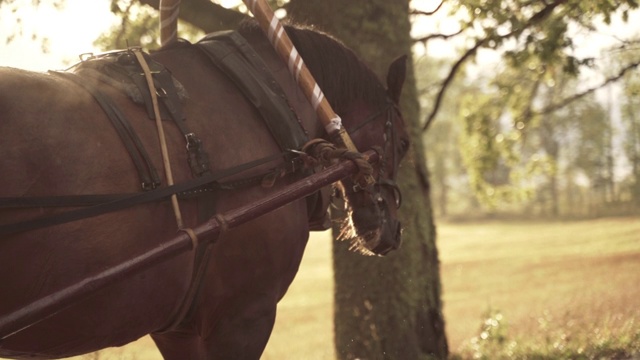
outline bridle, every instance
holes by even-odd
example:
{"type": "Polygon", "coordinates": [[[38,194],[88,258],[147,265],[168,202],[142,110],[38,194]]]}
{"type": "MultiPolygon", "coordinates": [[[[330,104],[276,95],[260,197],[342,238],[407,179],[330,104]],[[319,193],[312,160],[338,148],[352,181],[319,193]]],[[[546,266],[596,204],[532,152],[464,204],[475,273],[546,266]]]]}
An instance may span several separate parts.
{"type": "MultiPolygon", "coordinates": [[[[373,147],[380,157],[378,174],[374,186],[381,187],[386,186],[391,188],[394,197],[396,208],[400,208],[402,201],[402,196],[399,188],[396,182],[390,177],[385,176],[389,158],[388,153],[390,148],[392,153],[391,159],[392,163],[392,172],[397,172],[399,155],[397,148],[399,141],[397,132],[394,126],[394,113],[399,115],[399,110],[396,104],[392,101],[388,99],[387,105],[378,111],[370,115],[361,123],[347,132],[352,135],[380,118],[380,116],[386,113],[385,124],[385,131],[383,135],[384,143],[382,147],[378,146],[373,147]]],[[[376,201],[380,202],[384,201],[378,193],[376,201]]]]}

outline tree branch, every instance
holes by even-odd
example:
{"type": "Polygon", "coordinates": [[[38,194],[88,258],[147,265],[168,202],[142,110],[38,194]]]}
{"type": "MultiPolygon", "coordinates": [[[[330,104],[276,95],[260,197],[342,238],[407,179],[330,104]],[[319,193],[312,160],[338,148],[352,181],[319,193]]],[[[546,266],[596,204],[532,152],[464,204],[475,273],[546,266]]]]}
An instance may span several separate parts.
{"type": "MultiPolygon", "coordinates": [[[[474,46],[466,51],[463,55],[452,67],[449,73],[443,82],[441,88],[436,97],[433,109],[427,117],[424,125],[423,126],[423,132],[426,132],[435,118],[439,110],[445,94],[448,88],[458,71],[466,60],[477,52],[477,50],[483,46],[492,39],[491,35],[488,35],[482,39],[478,40],[474,46]]],[[[497,37],[503,40],[520,34],[526,29],[543,21],[552,14],[554,9],[560,5],[565,3],[569,0],[556,0],[546,6],[541,10],[530,18],[522,28],[514,29],[507,34],[497,37]]]]}
{"type": "MultiPolygon", "coordinates": [[[[123,39],[126,33],[129,23],[128,18],[126,15],[121,17],[121,24],[120,28],[117,33],[114,43],[118,45],[124,43],[123,39]]],[[[133,5],[133,1],[126,5],[126,9],[124,11],[125,14],[128,14],[133,5]]]]}
{"type": "Polygon", "coordinates": [[[444,0],[442,0],[440,3],[434,10],[430,11],[427,12],[414,9],[410,12],[410,15],[420,15],[429,16],[433,15],[441,8],[444,3],[444,0]]]}
{"type": "Polygon", "coordinates": [[[451,69],[449,73],[443,82],[441,87],[436,97],[435,101],[434,106],[423,127],[423,131],[427,131],[434,119],[438,112],[445,94],[450,84],[453,80],[459,69],[467,59],[475,54],[480,47],[482,47],[487,40],[487,37],[478,41],[472,48],[468,49],[462,57],[458,59],[451,69]]]}
{"type": "Polygon", "coordinates": [[[414,42],[421,42],[425,43],[429,41],[430,40],[438,38],[445,40],[451,38],[460,34],[464,31],[464,29],[460,29],[460,30],[454,33],[450,34],[432,34],[422,37],[413,39],[414,42]]]}
{"type": "Polygon", "coordinates": [[[562,102],[551,105],[540,111],[535,114],[541,115],[550,113],[556,111],[589,94],[612,83],[617,81],[621,79],[628,72],[640,66],[640,61],[629,64],[620,70],[618,74],[607,79],[600,84],[579,93],[577,93],[563,100],[562,102]]]}
{"type": "MultiPolygon", "coordinates": [[[[184,20],[207,33],[236,28],[238,24],[248,16],[239,12],[225,8],[208,0],[186,0],[181,2],[180,11],[180,19],[184,20]]],[[[150,6],[155,9],[159,9],[159,0],[137,0],[142,4],[150,6]]]]}

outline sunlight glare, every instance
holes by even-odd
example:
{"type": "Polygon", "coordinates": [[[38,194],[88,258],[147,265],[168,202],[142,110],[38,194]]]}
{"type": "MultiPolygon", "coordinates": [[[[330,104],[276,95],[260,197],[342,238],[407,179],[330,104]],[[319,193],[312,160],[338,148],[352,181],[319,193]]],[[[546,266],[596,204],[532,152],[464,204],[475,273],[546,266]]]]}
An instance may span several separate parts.
{"type": "Polygon", "coordinates": [[[0,11],[0,53],[0,66],[10,66],[33,70],[42,71],[54,68],[63,68],[76,61],[78,54],[98,51],[93,45],[94,40],[116,22],[116,18],[109,10],[110,5],[108,0],[67,0],[66,5],[59,10],[49,4],[42,3],[38,8],[33,8],[31,0],[17,0],[14,5],[17,9],[14,14],[9,7],[3,7],[0,11]],[[6,43],[6,39],[13,34],[16,35],[12,42],[6,43]],[[47,53],[43,51],[42,39],[46,39],[44,46],[47,53]]]}

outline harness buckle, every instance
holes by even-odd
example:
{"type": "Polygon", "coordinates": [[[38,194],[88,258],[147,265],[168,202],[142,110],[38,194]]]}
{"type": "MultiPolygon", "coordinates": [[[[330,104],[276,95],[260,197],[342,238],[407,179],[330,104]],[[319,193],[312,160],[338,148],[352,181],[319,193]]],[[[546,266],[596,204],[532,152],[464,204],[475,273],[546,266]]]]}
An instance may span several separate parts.
{"type": "Polygon", "coordinates": [[[189,152],[190,151],[199,147],[200,140],[196,137],[195,133],[188,133],[183,136],[185,136],[186,144],[186,148],[189,152]]]}
{"type": "Polygon", "coordinates": [[[151,181],[152,182],[142,182],[141,186],[144,191],[150,191],[155,189],[159,187],[160,185],[160,183],[151,181]]]}
{"type": "Polygon", "coordinates": [[[207,155],[202,146],[202,141],[193,133],[187,133],[185,135],[187,155],[188,157],[187,159],[193,175],[196,177],[202,176],[210,171],[208,155],[207,155]]]}
{"type": "MultiPolygon", "coordinates": [[[[168,97],[168,93],[167,92],[163,87],[158,87],[160,88],[156,88],[156,95],[160,98],[164,98],[168,97]]],[[[191,134],[193,134],[192,132],[191,134]]]]}

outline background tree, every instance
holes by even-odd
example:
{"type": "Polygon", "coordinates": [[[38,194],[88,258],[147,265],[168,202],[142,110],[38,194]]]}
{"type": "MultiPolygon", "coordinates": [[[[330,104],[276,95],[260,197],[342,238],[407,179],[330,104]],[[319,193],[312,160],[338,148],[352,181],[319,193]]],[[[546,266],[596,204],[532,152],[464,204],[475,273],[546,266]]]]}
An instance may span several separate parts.
{"type": "MultiPolygon", "coordinates": [[[[479,93],[480,90],[461,81],[456,81],[450,86],[449,95],[444,100],[444,104],[435,121],[427,133],[423,135],[424,145],[429,163],[429,172],[431,183],[431,193],[433,197],[434,209],[437,215],[444,217],[448,216],[450,212],[457,213],[470,211],[478,205],[473,193],[469,191],[469,185],[467,172],[463,164],[459,147],[460,127],[457,121],[458,110],[461,106],[461,100],[464,94],[473,93],[479,93]]],[[[434,80],[442,77],[442,73],[446,70],[448,59],[436,58],[423,56],[415,60],[416,76],[422,117],[426,116],[432,105],[430,101],[438,90],[439,84],[434,80]]]]}
{"type": "MultiPolygon", "coordinates": [[[[435,105],[424,123],[424,130],[428,129],[439,110],[448,86],[465,63],[474,59],[480,50],[499,50],[502,57],[515,67],[525,66],[533,60],[537,60],[542,64],[560,64],[568,74],[578,74],[581,68],[592,64],[593,58],[578,58],[574,51],[573,33],[569,31],[570,25],[588,33],[596,31],[594,24],[600,20],[609,25],[615,16],[627,20],[630,11],[638,7],[637,0],[624,0],[613,3],[609,1],[596,1],[586,2],[578,0],[561,0],[537,2],[518,0],[458,0],[447,4],[448,13],[461,19],[458,31],[452,34],[430,34],[417,39],[424,42],[442,38],[464,37],[467,45],[460,56],[455,58],[449,72],[443,81],[441,89],[434,101],[435,105]]],[[[617,76],[637,67],[639,61],[633,61],[621,69],[617,76]]]]}
{"type": "MultiPolygon", "coordinates": [[[[472,92],[462,95],[468,99],[460,103],[457,123],[462,135],[459,144],[471,188],[487,209],[514,209],[506,206],[515,202],[521,205],[530,202],[534,194],[545,194],[538,200],[547,202],[545,211],[551,214],[558,212],[560,205],[552,203],[559,197],[552,196],[558,189],[557,179],[550,175],[557,173],[558,147],[554,150],[554,135],[559,140],[561,133],[557,121],[563,124],[562,109],[586,95],[631,73],[639,64],[640,56],[628,56],[614,69],[606,62],[611,52],[596,57],[580,55],[576,38],[589,34],[595,34],[614,22],[624,22],[632,11],[638,7],[637,1],[619,1],[614,4],[606,1],[589,2],[566,0],[535,2],[517,0],[501,1],[458,0],[444,3],[439,11],[445,11],[459,19],[457,28],[446,33],[432,32],[417,38],[428,46],[439,41],[454,42],[460,50],[458,55],[450,59],[447,72],[441,77],[439,90],[432,98],[432,105],[423,125],[425,131],[431,126],[448,98],[454,96],[448,92],[456,78],[477,83],[481,93],[479,97],[472,92]],[[602,79],[599,83],[590,82],[590,87],[580,86],[584,81],[575,82],[572,91],[566,88],[560,93],[553,84],[561,77],[577,79],[586,72],[602,79]],[[495,76],[489,75],[493,65],[485,60],[481,69],[473,63],[481,53],[486,58],[492,52],[505,66],[496,66],[495,76]],[[546,181],[532,180],[547,177],[546,181]]],[[[616,52],[631,50],[634,33],[619,31],[610,40],[617,42],[616,52]]],[[[416,16],[429,16],[431,12],[416,12],[416,16]]],[[[613,156],[609,156],[608,165],[611,169],[613,156]]]]}
{"type": "Polygon", "coordinates": [[[581,103],[577,113],[578,117],[584,122],[588,122],[590,126],[583,126],[578,129],[578,152],[574,162],[579,170],[580,169],[587,178],[595,196],[592,199],[592,204],[595,205],[605,203],[612,200],[614,196],[612,167],[610,163],[611,153],[611,125],[609,116],[604,107],[595,101],[581,103]]]}
{"type": "MultiPolygon", "coordinates": [[[[624,150],[630,163],[631,171],[627,183],[630,198],[635,209],[640,209],[640,115],[637,114],[640,109],[640,77],[636,72],[626,77],[623,82],[623,96],[622,117],[624,129],[624,150]]],[[[631,52],[638,53],[636,46],[632,46],[631,52]]]]}

